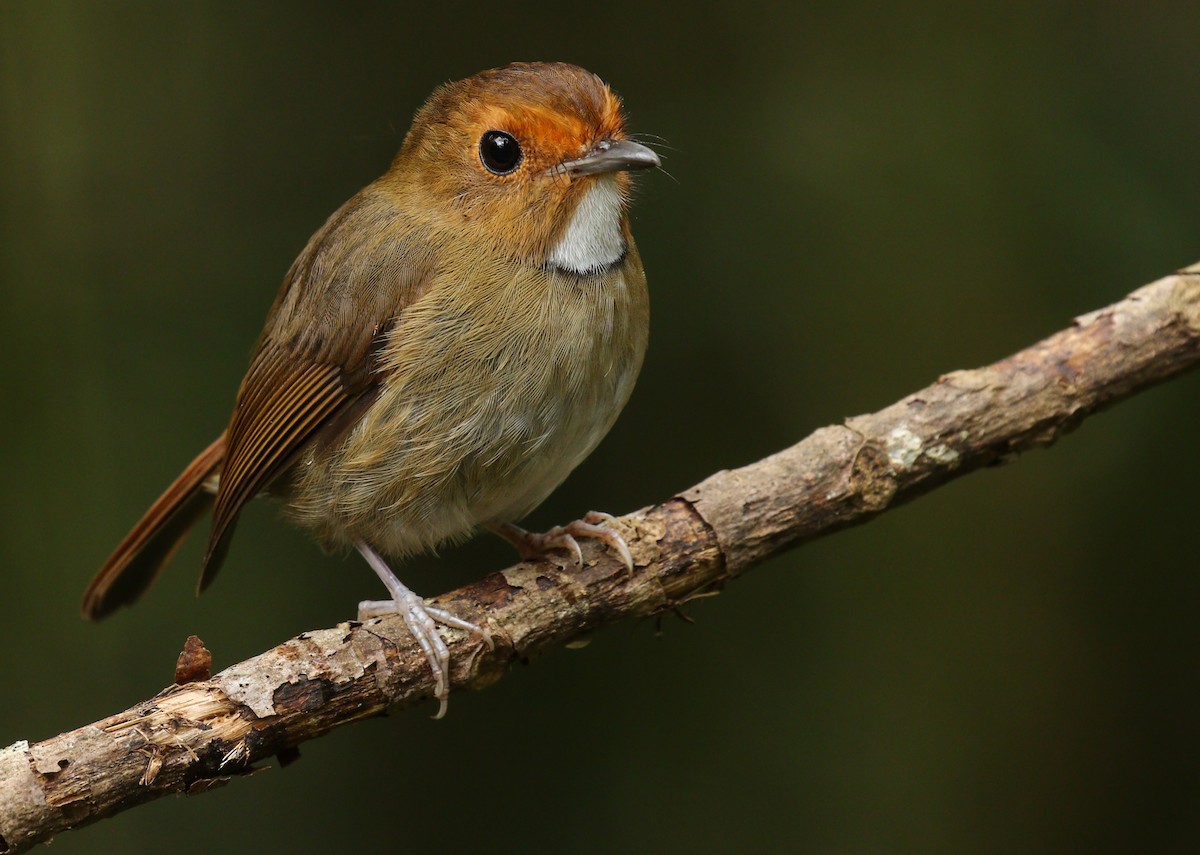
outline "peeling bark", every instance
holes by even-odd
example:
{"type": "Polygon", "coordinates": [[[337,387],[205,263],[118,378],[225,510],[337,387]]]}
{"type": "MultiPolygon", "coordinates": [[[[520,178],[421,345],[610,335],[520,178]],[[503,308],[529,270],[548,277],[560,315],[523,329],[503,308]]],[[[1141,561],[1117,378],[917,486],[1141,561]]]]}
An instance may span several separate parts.
{"type": "MultiPolygon", "coordinates": [[[[525,562],[435,599],[435,603],[487,628],[496,644],[494,653],[466,633],[443,629],[452,652],[452,688],[480,689],[502,677],[510,663],[543,654],[617,621],[659,613],[713,589],[789,547],[862,522],[978,467],[1008,462],[1027,449],[1050,445],[1092,413],[1200,363],[1200,264],[1141,288],[1119,303],[1077,319],[1071,327],[989,367],[952,373],[883,410],[820,429],[791,448],[738,470],[722,471],[666,502],[615,520],[636,561],[633,575],[593,541],[585,541],[582,569],[525,562]]],[[[190,639],[177,669],[177,684],[122,713],[38,743],[18,742],[0,750],[0,855],[22,852],[64,830],[81,826],[168,793],[198,793],[250,772],[266,758],[294,759],[298,745],[343,724],[418,703],[432,695],[433,683],[426,660],[398,618],[386,617],[308,632],[210,678],[204,645],[190,639]]]]}

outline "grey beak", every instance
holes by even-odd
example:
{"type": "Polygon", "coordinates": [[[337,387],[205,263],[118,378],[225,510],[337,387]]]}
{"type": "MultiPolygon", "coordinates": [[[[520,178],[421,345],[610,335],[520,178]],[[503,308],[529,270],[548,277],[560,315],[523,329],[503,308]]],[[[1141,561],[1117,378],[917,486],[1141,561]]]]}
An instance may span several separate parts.
{"type": "Polygon", "coordinates": [[[560,168],[572,177],[601,174],[649,168],[660,166],[660,159],[656,153],[644,145],[628,140],[602,140],[585,156],[561,163],[560,168]]]}

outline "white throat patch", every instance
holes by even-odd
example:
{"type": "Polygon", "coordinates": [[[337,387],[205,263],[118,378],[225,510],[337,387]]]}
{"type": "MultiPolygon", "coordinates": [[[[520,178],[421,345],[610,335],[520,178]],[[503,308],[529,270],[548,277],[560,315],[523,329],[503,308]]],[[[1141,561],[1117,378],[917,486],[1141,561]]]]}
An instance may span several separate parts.
{"type": "Polygon", "coordinates": [[[621,227],[621,200],[614,176],[604,176],[597,179],[579,203],[565,232],[547,257],[549,263],[565,271],[581,274],[599,271],[619,260],[626,251],[625,242],[621,227]]]}

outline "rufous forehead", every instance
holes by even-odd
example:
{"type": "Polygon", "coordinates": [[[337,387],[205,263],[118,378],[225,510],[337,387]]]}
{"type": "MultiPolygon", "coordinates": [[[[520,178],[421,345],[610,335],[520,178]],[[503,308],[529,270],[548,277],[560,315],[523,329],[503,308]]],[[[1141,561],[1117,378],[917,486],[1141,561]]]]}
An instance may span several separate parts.
{"type": "Polygon", "coordinates": [[[625,135],[619,101],[611,95],[606,100],[605,109],[598,115],[585,117],[575,110],[561,110],[550,106],[534,104],[489,105],[480,112],[478,119],[483,130],[501,130],[510,133],[527,146],[533,145],[544,154],[558,154],[564,157],[580,156],[599,140],[625,135]]]}

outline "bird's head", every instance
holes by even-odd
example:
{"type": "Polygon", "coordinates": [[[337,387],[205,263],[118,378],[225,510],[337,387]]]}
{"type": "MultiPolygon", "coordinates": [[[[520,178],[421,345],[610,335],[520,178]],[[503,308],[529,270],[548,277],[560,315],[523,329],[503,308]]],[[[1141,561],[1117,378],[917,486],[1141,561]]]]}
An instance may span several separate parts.
{"type": "Polygon", "coordinates": [[[627,137],[621,101],[595,74],[566,63],[515,63],[439,87],[419,111],[388,176],[429,209],[433,226],[476,242],[516,261],[546,265],[579,274],[601,271],[623,259],[629,237],[625,215],[630,191],[629,171],[660,165],[655,152],[627,137]]]}

